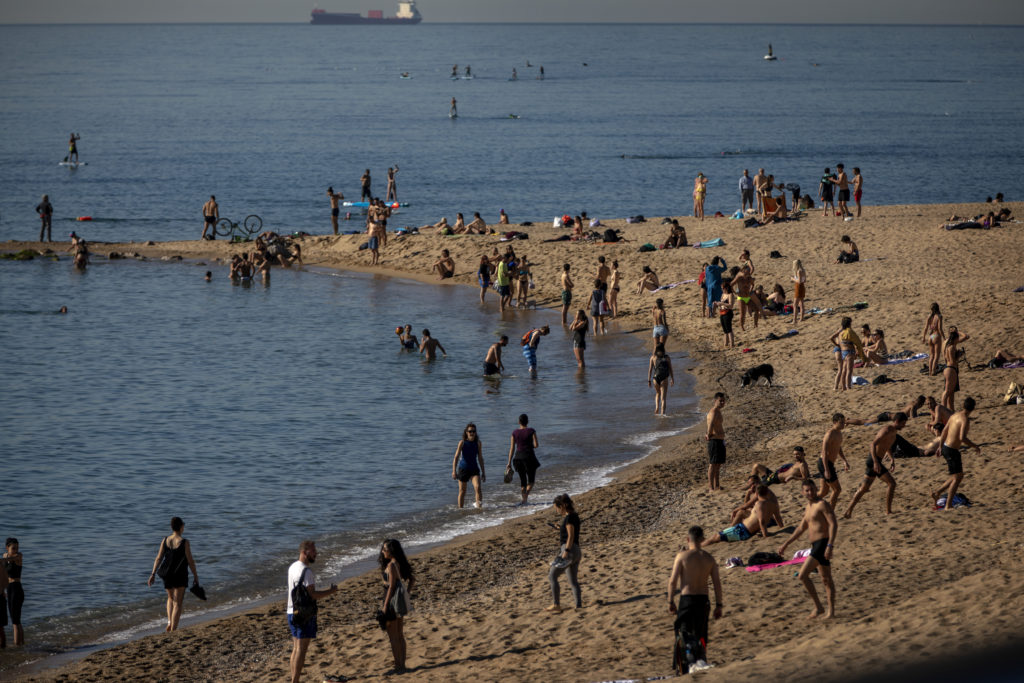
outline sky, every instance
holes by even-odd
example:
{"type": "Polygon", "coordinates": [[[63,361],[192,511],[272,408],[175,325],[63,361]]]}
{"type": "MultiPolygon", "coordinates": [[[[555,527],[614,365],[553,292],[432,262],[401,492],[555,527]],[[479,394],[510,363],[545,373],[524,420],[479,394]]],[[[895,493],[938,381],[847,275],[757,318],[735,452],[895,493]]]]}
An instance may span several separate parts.
{"type": "MultiPolygon", "coordinates": [[[[1018,0],[861,0],[829,3],[819,0],[418,0],[417,5],[426,22],[639,22],[804,23],[875,23],[1024,25],[1024,2],[1018,0]]],[[[328,11],[365,12],[370,9],[381,9],[387,17],[395,14],[398,0],[0,0],[0,24],[26,23],[307,22],[314,4],[328,11]]]]}

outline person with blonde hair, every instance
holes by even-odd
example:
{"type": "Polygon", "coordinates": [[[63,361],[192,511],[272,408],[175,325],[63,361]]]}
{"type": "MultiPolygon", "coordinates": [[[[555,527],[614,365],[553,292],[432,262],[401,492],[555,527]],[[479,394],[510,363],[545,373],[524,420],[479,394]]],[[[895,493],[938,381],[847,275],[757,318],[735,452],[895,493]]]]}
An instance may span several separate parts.
{"type": "Polygon", "coordinates": [[[793,261],[792,275],[791,279],[794,283],[793,307],[794,319],[794,323],[798,323],[802,321],[804,316],[804,301],[806,292],[805,288],[806,278],[806,272],[800,260],[797,259],[793,261]]]}

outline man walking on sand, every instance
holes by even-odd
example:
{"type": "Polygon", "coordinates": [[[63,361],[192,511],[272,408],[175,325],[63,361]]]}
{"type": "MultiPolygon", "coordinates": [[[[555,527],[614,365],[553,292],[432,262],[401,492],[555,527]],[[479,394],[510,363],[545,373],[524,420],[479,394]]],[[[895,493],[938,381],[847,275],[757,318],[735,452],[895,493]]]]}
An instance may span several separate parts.
{"type": "Polygon", "coordinates": [[[960,449],[963,444],[973,448],[976,455],[981,455],[980,447],[967,437],[970,425],[970,416],[975,407],[975,400],[968,396],[963,400],[963,409],[949,418],[940,436],[941,448],[941,454],[946,462],[949,477],[939,489],[931,494],[936,503],[944,490],[947,494],[944,509],[948,511],[953,507],[953,500],[963,476],[963,468],[960,449]]]}
{"type": "Polygon", "coordinates": [[[344,199],[343,193],[335,193],[332,187],[327,187],[327,196],[329,197],[331,208],[331,221],[334,235],[338,235],[338,218],[340,211],[339,202],[344,199]]]}
{"type": "Polygon", "coordinates": [[[726,395],[722,392],[717,392],[714,396],[713,405],[706,418],[706,434],[707,450],[709,463],[708,472],[709,491],[713,492],[721,489],[719,478],[721,466],[725,463],[726,457],[722,409],[726,401],[726,395]]]}
{"type": "Polygon", "coordinates": [[[306,653],[311,640],[317,637],[317,622],[315,613],[304,623],[296,623],[292,594],[295,587],[301,582],[311,598],[315,601],[330,596],[339,590],[333,583],[328,590],[320,591],[315,590],[315,578],[309,566],[315,562],[317,555],[315,541],[305,539],[300,545],[299,559],[290,566],[288,571],[287,602],[287,619],[293,639],[293,648],[290,660],[291,683],[298,683],[300,680],[306,653]]]}
{"type": "Polygon", "coordinates": [[[802,521],[787,541],[779,548],[778,553],[784,557],[786,548],[807,529],[811,543],[811,552],[803,564],[799,573],[799,577],[816,608],[808,618],[814,618],[824,614],[825,618],[834,618],[835,602],[835,587],[832,579],[830,562],[838,528],[838,524],[832,506],[819,496],[813,481],[807,479],[802,482],[802,493],[808,501],[802,521]],[[824,586],[828,608],[824,610],[810,576],[815,569],[819,571],[824,586]]]}
{"type": "Polygon", "coordinates": [[[905,426],[908,419],[906,413],[898,412],[893,416],[893,422],[884,426],[880,429],[871,445],[871,455],[867,458],[865,477],[844,514],[844,518],[850,519],[854,508],[857,503],[870,488],[875,478],[881,478],[888,486],[885,508],[886,514],[892,514],[892,505],[896,484],[891,472],[895,467],[895,461],[890,450],[900,430],[905,426]],[[886,468],[882,461],[884,456],[888,456],[890,461],[890,469],[886,468]]]}
{"type": "Polygon", "coordinates": [[[209,200],[203,206],[202,211],[204,218],[204,225],[201,239],[207,239],[207,230],[210,230],[210,240],[216,239],[216,231],[215,224],[219,216],[219,207],[215,200],[215,196],[211,195],[209,200]]]}
{"type": "Polygon", "coordinates": [[[741,211],[745,212],[748,206],[752,209],[755,209],[754,187],[754,180],[749,175],[748,169],[744,169],[742,177],[739,180],[739,189],[741,196],[741,211]]]}
{"type": "Polygon", "coordinates": [[[849,463],[842,450],[843,435],[842,431],[846,425],[845,415],[837,413],[832,416],[832,425],[827,431],[823,439],[821,454],[818,461],[818,470],[822,477],[822,485],[818,495],[822,498],[831,490],[829,505],[834,508],[841,492],[841,488],[835,463],[837,458],[842,458],[844,465],[844,471],[850,471],[849,463]]]}
{"type": "Polygon", "coordinates": [[[567,263],[563,265],[563,271],[561,275],[561,284],[562,322],[563,326],[567,324],[567,316],[572,299],[573,283],[569,274],[570,268],[570,264],[567,263]]]}
{"type": "Polygon", "coordinates": [[[701,548],[704,538],[704,532],[700,526],[692,526],[688,531],[688,548],[676,554],[668,585],[669,613],[677,615],[674,624],[675,637],[674,656],[674,668],[681,674],[709,668],[706,658],[709,617],[711,611],[707,584],[710,577],[715,591],[714,619],[721,619],[723,608],[723,595],[718,566],[714,558],[701,548]],[[677,592],[681,593],[677,607],[674,599],[677,592]]]}
{"type": "Polygon", "coordinates": [[[489,376],[498,375],[504,371],[504,368],[501,357],[502,348],[508,345],[508,336],[502,335],[499,341],[490,346],[483,362],[484,368],[484,375],[489,376]]]}

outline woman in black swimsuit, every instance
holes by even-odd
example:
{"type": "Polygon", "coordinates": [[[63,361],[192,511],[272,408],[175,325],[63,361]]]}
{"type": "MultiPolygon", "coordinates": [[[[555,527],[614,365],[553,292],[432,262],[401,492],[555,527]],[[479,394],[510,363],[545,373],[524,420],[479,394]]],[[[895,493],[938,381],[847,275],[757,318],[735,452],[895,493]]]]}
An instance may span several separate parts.
{"type": "Polygon", "coordinates": [[[574,353],[578,364],[579,370],[585,368],[584,354],[586,347],[585,337],[589,328],[589,320],[584,309],[579,309],[574,320],[569,327],[573,334],[572,340],[574,353]]]}
{"type": "Polygon", "coordinates": [[[666,352],[663,344],[658,344],[649,360],[648,383],[649,387],[653,385],[655,392],[655,415],[665,415],[668,387],[670,383],[674,385],[674,375],[670,359],[666,352]]]}
{"type": "Polygon", "coordinates": [[[181,614],[185,590],[188,585],[188,570],[192,571],[194,583],[198,584],[197,570],[191,553],[189,541],[182,537],[184,522],[180,517],[172,517],[171,522],[172,534],[164,538],[154,562],[152,571],[146,584],[152,586],[159,571],[168,597],[166,605],[168,622],[165,631],[169,632],[177,629],[181,614]]]}
{"type": "MultiPolygon", "coordinates": [[[[19,549],[19,544],[17,538],[7,538],[5,545],[6,551],[3,557],[3,562],[9,582],[5,589],[6,608],[9,612],[12,628],[13,644],[17,646],[24,646],[24,635],[21,623],[21,613],[24,600],[24,592],[21,582],[23,562],[23,556],[19,549]]],[[[6,612],[0,628],[6,624],[6,612]]]]}

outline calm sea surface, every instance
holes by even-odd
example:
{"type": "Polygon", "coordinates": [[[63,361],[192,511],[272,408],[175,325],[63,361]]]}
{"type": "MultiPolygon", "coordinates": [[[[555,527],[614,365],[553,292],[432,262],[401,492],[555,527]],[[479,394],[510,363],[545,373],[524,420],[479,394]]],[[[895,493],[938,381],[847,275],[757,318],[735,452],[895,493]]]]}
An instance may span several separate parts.
{"type": "MultiPolygon", "coordinates": [[[[1024,170],[1024,28],[792,26],[422,25],[415,27],[317,27],[298,25],[0,27],[0,240],[34,238],[39,230],[33,208],[45,192],[55,205],[54,235],[62,239],[73,229],[96,241],[195,238],[204,199],[215,193],[227,218],[256,213],[278,232],[329,230],[327,185],[353,198],[367,166],[381,195],[387,166],[398,164],[399,199],[411,203],[391,223],[417,225],[461,212],[539,221],[567,212],[609,217],[688,213],[695,173],[709,175],[708,210],[738,209],[736,180],[743,168],[763,168],[813,193],[824,165],[861,166],[867,204],[978,200],[1001,191],[1016,200],[1024,170]],[[81,168],[59,168],[71,130],[80,134],[81,168]],[[451,65],[472,65],[474,80],[449,80],[451,65]],[[447,118],[450,98],[458,98],[459,119],[447,118]],[[780,61],[761,59],[770,40],[780,61]]],[[[0,263],[0,450],[3,454],[0,536],[17,535],[26,554],[26,621],[34,654],[124,639],[160,624],[163,591],[143,585],[170,515],[183,516],[214,612],[274,594],[300,537],[320,537],[331,574],[353,572],[385,534],[429,544],[523,512],[499,475],[516,414],[529,412],[541,436],[539,501],[599,484],[612,468],[646,453],[653,438],[693,421],[683,385],[672,394],[673,419],[654,420],[644,380],[647,352],[622,334],[591,342],[588,373],[577,375],[568,341],[559,330],[542,342],[540,380],[529,380],[515,344],[506,351],[513,376],[493,387],[478,376],[485,347],[502,332],[515,339],[532,325],[556,321],[550,312],[514,313],[499,321],[492,302],[481,310],[472,290],[323,272],[275,272],[270,288],[231,286],[222,268],[205,284],[198,265],[99,261],[85,274],[72,272],[68,263],[0,263]],[[472,419],[480,428],[490,473],[484,513],[455,510],[449,462],[463,426],[472,419]],[[449,351],[449,358],[430,365],[398,350],[392,328],[405,323],[430,328],[449,351]]]]}

